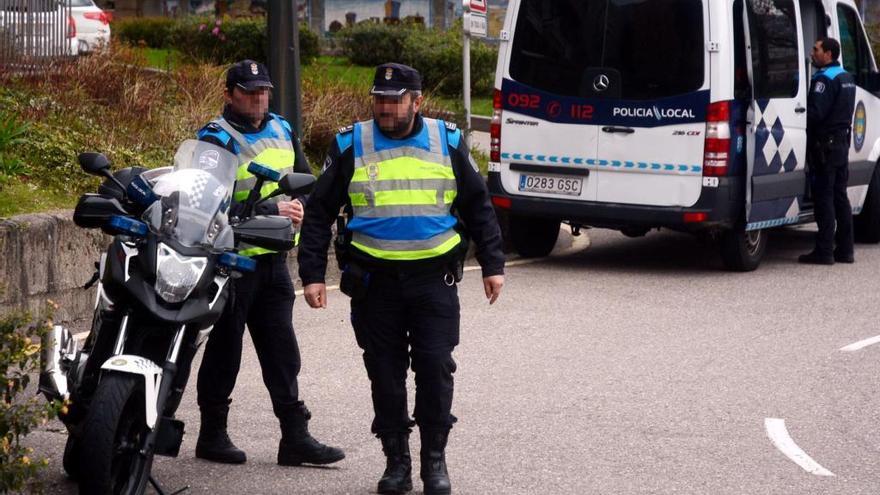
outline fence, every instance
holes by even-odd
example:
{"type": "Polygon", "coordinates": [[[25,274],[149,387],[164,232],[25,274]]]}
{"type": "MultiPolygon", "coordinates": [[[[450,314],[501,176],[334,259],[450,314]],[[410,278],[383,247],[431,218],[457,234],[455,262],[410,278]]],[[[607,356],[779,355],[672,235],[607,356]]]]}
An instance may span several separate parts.
{"type": "Polygon", "coordinates": [[[42,71],[59,61],[75,55],[78,49],[75,24],[71,12],[70,0],[0,0],[0,72],[27,72],[42,71]]]}

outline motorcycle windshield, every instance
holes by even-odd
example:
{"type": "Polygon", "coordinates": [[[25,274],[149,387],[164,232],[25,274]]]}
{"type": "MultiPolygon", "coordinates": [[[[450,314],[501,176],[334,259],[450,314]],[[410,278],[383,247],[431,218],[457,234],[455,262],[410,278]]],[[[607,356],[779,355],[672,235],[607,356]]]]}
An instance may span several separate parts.
{"type": "Polygon", "coordinates": [[[144,217],[154,230],[172,237],[185,246],[216,246],[219,240],[229,236],[223,235],[228,228],[227,214],[238,166],[238,158],[227,150],[206,142],[189,140],[182,143],[176,152],[172,171],[157,178],[152,191],[161,198],[145,212],[144,217]]]}

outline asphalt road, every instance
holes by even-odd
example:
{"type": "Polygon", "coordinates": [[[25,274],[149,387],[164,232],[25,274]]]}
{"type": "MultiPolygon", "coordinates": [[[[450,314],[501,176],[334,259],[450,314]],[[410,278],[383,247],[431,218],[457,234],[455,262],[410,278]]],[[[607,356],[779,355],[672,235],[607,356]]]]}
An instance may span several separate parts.
{"type": "MultiPolygon", "coordinates": [[[[793,229],[774,232],[765,262],[756,273],[722,272],[716,250],[693,237],[664,231],[633,240],[613,232],[590,230],[592,246],[509,268],[505,292],[494,307],[485,302],[478,272],[470,272],[460,288],[463,321],[454,412],[461,419],[451,435],[447,458],[456,494],[680,494],[875,494],[880,492],[880,420],[877,377],[880,372],[880,344],[845,353],[841,347],[878,335],[877,312],[880,287],[880,246],[857,247],[857,264],[822,267],[798,265],[795,257],[810,248],[812,232],[793,229]],[[775,437],[804,468],[786,456],[767,434],[783,419],[789,438],[775,437]]],[[[378,441],[368,433],[371,416],[368,381],[348,321],[347,298],[333,291],[327,310],[310,310],[301,300],[295,307],[295,322],[303,354],[302,395],[313,412],[312,431],[320,439],[345,448],[348,457],[333,468],[281,468],[274,464],[279,433],[249,340],[232,408],[230,435],[250,456],[244,466],[226,466],[195,460],[193,453],[198,424],[194,387],[189,389],[179,414],[189,429],[179,459],[158,459],[154,471],[169,489],[191,484],[193,493],[293,494],[298,493],[355,494],[373,492],[384,463],[378,441]]],[[[75,488],[59,471],[64,437],[55,423],[27,438],[38,452],[55,456],[46,474],[49,493],[75,493],[75,488]]]]}

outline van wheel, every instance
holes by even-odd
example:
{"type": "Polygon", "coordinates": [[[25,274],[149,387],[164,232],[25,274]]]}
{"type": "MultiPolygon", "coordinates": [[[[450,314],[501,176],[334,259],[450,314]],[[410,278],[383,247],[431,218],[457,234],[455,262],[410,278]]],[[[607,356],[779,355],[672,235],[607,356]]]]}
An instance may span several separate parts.
{"type": "Polygon", "coordinates": [[[856,241],[862,243],[880,243],[880,163],[874,170],[862,211],[854,217],[854,236],[856,241]]]}
{"type": "Polygon", "coordinates": [[[755,270],[760,264],[767,247],[767,232],[763,230],[746,231],[743,226],[725,231],[722,235],[720,247],[723,263],[727,270],[745,272],[755,270]]]}
{"type": "Polygon", "coordinates": [[[509,223],[510,236],[514,248],[519,255],[526,258],[547,256],[552,250],[559,235],[560,221],[549,219],[511,215],[509,223]]]}

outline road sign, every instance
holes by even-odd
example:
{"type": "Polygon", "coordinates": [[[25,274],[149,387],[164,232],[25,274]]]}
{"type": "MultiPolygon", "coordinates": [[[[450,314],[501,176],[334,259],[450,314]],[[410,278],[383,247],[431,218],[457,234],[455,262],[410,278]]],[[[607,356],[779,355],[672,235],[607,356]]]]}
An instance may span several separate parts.
{"type": "Polygon", "coordinates": [[[486,15],[473,12],[468,13],[464,13],[463,26],[466,36],[485,38],[488,34],[488,23],[486,15]]]}
{"type": "Polygon", "coordinates": [[[486,15],[488,14],[488,9],[487,0],[464,0],[464,4],[466,11],[486,15]]]}

